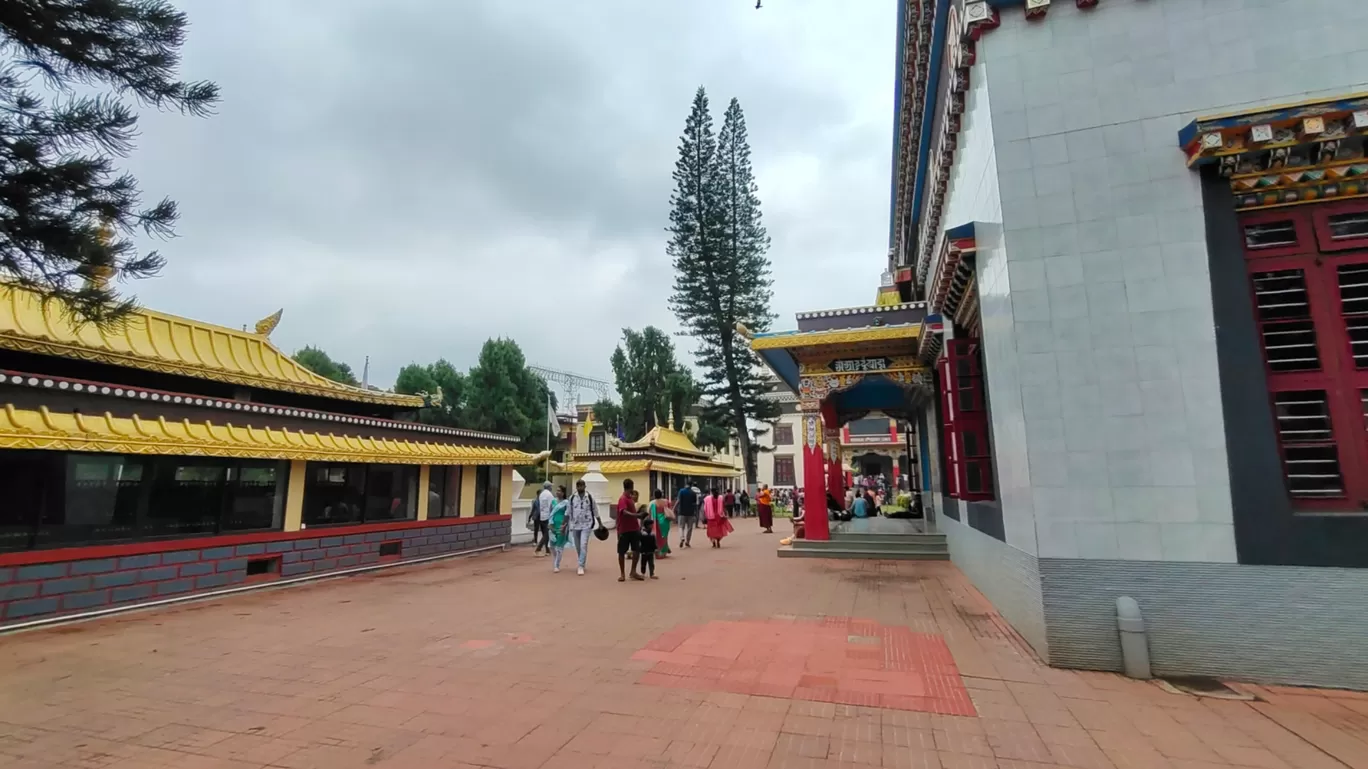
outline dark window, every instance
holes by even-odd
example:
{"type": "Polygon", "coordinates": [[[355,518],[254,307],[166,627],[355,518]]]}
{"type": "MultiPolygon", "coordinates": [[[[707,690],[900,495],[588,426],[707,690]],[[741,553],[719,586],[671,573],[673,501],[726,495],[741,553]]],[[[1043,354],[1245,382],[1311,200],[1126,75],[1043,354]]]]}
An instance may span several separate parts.
{"type": "Polygon", "coordinates": [[[287,462],[180,457],[147,457],[59,452],[0,452],[0,488],[5,489],[0,506],[0,549],[11,550],[161,538],[212,535],[224,532],[281,530],[288,466],[287,462]]]}
{"type": "Polygon", "coordinates": [[[327,464],[310,462],[308,466],[303,511],[303,523],[310,526],[349,524],[415,519],[416,513],[418,467],[405,465],[327,464]]]}
{"type": "Polygon", "coordinates": [[[458,466],[432,466],[430,470],[428,518],[452,518],[459,517],[462,480],[462,468],[458,466]]]}
{"type": "Polygon", "coordinates": [[[604,452],[606,449],[606,440],[605,433],[601,432],[590,433],[589,440],[589,452],[604,452]]]}
{"type": "Polygon", "coordinates": [[[1360,511],[1368,508],[1368,439],[1364,392],[1368,389],[1368,232],[1359,229],[1368,218],[1368,204],[1356,203],[1303,211],[1251,214],[1241,218],[1247,234],[1251,227],[1276,224],[1293,235],[1283,235],[1276,246],[1265,246],[1246,235],[1246,256],[1286,486],[1294,509],[1319,512],[1360,511]],[[1314,239],[1299,233],[1315,231],[1314,239]]]}
{"type": "Polygon", "coordinates": [[[775,435],[774,445],[779,446],[784,446],[793,445],[794,441],[793,425],[789,424],[779,424],[774,427],[775,435]]]}
{"type": "Polygon", "coordinates": [[[946,343],[944,356],[938,361],[941,389],[941,415],[944,422],[945,468],[948,496],[963,500],[985,500],[994,498],[991,450],[988,438],[988,428],[978,341],[973,339],[954,339],[946,343]]]}
{"type": "Polygon", "coordinates": [[[865,418],[851,421],[847,427],[849,434],[853,436],[888,436],[890,432],[890,421],[885,418],[865,418]]]}
{"type": "Polygon", "coordinates": [[[773,486],[795,486],[795,473],[794,458],[791,456],[775,456],[774,461],[773,486]]]}
{"type": "Polygon", "coordinates": [[[475,470],[475,515],[492,515],[499,514],[502,468],[501,466],[477,466],[475,470]]]}

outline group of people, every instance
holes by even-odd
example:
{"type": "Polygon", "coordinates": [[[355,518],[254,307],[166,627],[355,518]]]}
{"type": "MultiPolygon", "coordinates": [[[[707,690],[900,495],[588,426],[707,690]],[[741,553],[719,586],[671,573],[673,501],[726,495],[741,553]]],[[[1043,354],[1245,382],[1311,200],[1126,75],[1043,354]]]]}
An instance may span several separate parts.
{"type": "MultiPolygon", "coordinates": [[[[697,487],[685,485],[672,500],[657,488],[648,504],[643,504],[631,478],[623,480],[623,492],[612,511],[610,526],[600,519],[593,496],[587,493],[584,480],[577,481],[574,495],[567,495],[565,487],[546,482],[533,504],[529,522],[534,531],[536,557],[553,556],[553,572],[559,573],[566,545],[573,544],[577,554],[577,575],[584,575],[590,534],[605,541],[611,528],[616,529],[619,581],[655,579],[656,559],[671,557],[670,536],[675,526],[679,527],[679,548],[691,548],[700,513],[704,520],[706,534],[713,548],[720,548],[724,538],[734,530],[730,521],[741,505],[750,506],[744,490],[739,496],[713,487],[706,496],[697,487]]],[[[768,505],[763,504],[761,523],[769,532],[768,505]]]]}

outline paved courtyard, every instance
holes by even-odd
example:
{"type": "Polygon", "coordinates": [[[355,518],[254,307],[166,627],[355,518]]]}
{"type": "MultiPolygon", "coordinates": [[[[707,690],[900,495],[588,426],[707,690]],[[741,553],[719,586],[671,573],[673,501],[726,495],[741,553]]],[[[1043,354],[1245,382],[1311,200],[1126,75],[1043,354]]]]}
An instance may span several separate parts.
{"type": "Polygon", "coordinates": [[[660,563],[657,582],[619,584],[609,567],[610,548],[596,542],[587,577],[556,573],[525,549],[169,608],[0,638],[0,769],[171,767],[197,769],[230,767],[467,769],[881,767],[904,769],[1217,769],[1368,769],[1368,695],[1248,686],[1261,701],[1240,702],[1176,695],[1113,675],[1052,670],[1039,664],[953,566],[943,563],[778,560],[773,536],[758,535],[753,521],[742,521],[724,549],[695,548],[660,563]]]}

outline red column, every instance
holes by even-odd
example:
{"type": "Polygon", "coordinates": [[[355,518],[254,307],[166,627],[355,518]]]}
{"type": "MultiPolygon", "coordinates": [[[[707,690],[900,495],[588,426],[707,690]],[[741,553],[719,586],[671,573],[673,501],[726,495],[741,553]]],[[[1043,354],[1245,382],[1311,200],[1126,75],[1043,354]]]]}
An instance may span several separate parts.
{"type": "Polygon", "coordinates": [[[803,416],[801,441],[803,446],[804,474],[805,537],[812,540],[830,540],[829,526],[826,505],[826,474],[822,419],[816,412],[806,412],[803,416]]]}
{"type": "Polygon", "coordinates": [[[848,439],[848,427],[837,428],[836,414],[833,407],[829,404],[824,403],[822,407],[822,415],[825,426],[825,435],[827,439],[827,490],[839,501],[843,501],[846,485],[846,476],[842,459],[843,454],[841,438],[844,434],[848,439]]]}

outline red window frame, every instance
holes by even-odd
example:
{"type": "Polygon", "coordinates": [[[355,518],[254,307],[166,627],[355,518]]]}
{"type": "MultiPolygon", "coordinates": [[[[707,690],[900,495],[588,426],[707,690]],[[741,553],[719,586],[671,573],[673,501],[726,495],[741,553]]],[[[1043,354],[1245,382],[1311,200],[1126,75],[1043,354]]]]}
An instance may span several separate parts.
{"type": "Polygon", "coordinates": [[[1341,267],[1362,266],[1368,279],[1368,238],[1334,241],[1329,238],[1329,217],[1345,213],[1368,213],[1368,201],[1312,208],[1251,213],[1241,217],[1241,227],[1272,221],[1293,221],[1298,237],[1296,246],[1244,250],[1256,317],[1286,487],[1294,510],[1321,512],[1360,512],[1368,508],[1368,387],[1368,286],[1362,290],[1359,307],[1348,308],[1341,282],[1341,267]],[[1300,271],[1304,283],[1306,311],[1291,321],[1262,318],[1256,276],[1281,271],[1300,271]],[[1270,343],[1280,341],[1265,332],[1282,324],[1305,323],[1308,319],[1314,332],[1318,364],[1306,370],[1275,370],[1270,360],[1270,343]],[[1338,493],[1330,493],[1334,480],[1327,463],[1331,447],[1338,464],[1338,493]],[[1350,325],[1358,319],[1362,365],[1354,358],[1354,335],[1350,325]],[[1300,393],[1323,393],[1322,409],[1315,397],[1298,399],[1300,393]],[[1328,434],[1319,426],[1326,423],[1321,414],[1328,417],[1328,434]],[[1327,488],[1315,489],[1315,483],[1324,483],[1327,488]],[[1301,432],[1301,439],[1288,438],[1301,432]],[[1347,308],[1363,311],[1346,313],[1347,308]]]}
{"type": "Polygon", "coordinates": [[[1246,214],[1240,217],[1241,233],[1241,240],[1247,258],[1259,258],[1302,255],[1315,248],[1315,236],[1311,221],[1304,212],[1294,209],[1276,209],[1246,214]],[[1282,223],[1290,223],[1293,228],[1294,242],[1286,245],[1252,247],[1248,244],[1247,235],[1249,228],[1282,223]]]}
{"type": "Polygon", "coordinates": [[[1335,204],[1318,205],[1311,210],[1312,224],[1317,244],[1322,252],[1332,252],[1368,249],[1368,233],[1361,237],[1335,238],[1331,224],[1335,217],[1346,215],[1359,215],[1368,218],[1368,203],[1361,201],[1354,201],[1335,204]]]}
{"type": "Polygon", "coordinates": [[[796,474],[794,457],[791,455],[775,455],[774,462],[773,485],[777,487],[786,486],[796,486],[796,474]],[[781,467],[787,468],[786,475],[781,472],[781,467]]]}
{"type": "Polygon", "coordinates": [[[775,445],[793,445],[794,441],[794,432],[792,424],[779,424],[775,426],[775,445]]]}
{"type": "Polygon", "coordinates": [[[944,355],[937,362],[941,386],[942,414],[946,453],[945,462],[948,496],[967,501],[994,500],[992,461],[979,343],[977,339],[954,339],[946,342],[944,355]]]}

